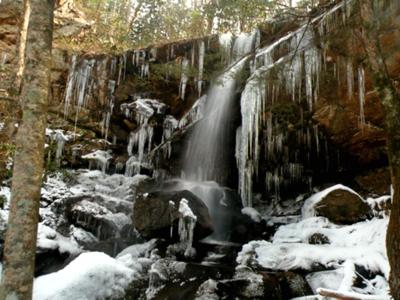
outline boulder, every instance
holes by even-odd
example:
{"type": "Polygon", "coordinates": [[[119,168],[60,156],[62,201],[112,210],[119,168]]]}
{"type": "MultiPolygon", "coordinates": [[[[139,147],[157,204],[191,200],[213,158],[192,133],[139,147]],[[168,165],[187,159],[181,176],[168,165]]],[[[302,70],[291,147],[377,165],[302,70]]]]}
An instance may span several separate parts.
{"type": "MultiPolygon", "coordinates": [[[[130,218],[126,215],[128,214],[126,206],[123,201],[117,202],[107,201],[100,195],[81,195],[77,196],[71,197],[55,202],[52,207],[52,211],[57,214],[65,216],[67,223],[62,225],[67,228],[71,225],[84,229],[92,234],[101,241],[107,240],[116,236],[116,235],[120,236],[121,231],[125,226],[130,224],[130,218]]],[[[63,232],[63,229],[59,226],[58,230],[63,232]]]]}
{"type": "Polygon", "coordinates": [[[179,204],[182,199],[188,200],[188,204],[193,213],[198,217],[194,231],[194,240],[199,240],[209,235],[213,232],[213,226],[207,206],[203,203],[204,202],[186,189],[181,191],[159,191],[150,193],[140,194],[136,197],[133,210],[133,223],[138,232],[145,238],[162,238],[171,239],[170,229],[173,225],[173,232],[172,239],[178,240],[177,228],[179,217],[178,212],[179,204]],[[174,203],[174,208],[170,205],[170,201],[174,203]]]}
{"type": "Polygon", "coordinates": [[[326,217],[332,222],[336,224],[352,224],[366,220],[372,216],[371,208],[360,196],[349,188],[341,185],[337,185],[318,193],[307,199],[303,207],[303,217],[318,216],[326,217]]]}

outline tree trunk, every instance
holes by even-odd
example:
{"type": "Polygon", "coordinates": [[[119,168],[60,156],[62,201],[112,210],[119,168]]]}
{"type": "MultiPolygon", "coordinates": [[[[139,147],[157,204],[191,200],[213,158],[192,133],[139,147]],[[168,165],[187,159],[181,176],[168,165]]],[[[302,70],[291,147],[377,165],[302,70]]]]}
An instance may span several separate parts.
{"type": "Polygon", "coordinates": [[[26,47],[26,57],[23,85],[21,96],[23,104],[23,116],[17,135],[12,184],[12,198],[4,251],[3,297],[7,299],[31,299],[35,260],[38,216],[40,193],[42,179],[46,121],[46,116],[50,83],[51,53],[52,44],[54,0],[30,0],[31,14],[28,29],[26,47]]]}
{"type": "Polygon", "coordinates": [[[379,94],[385,115],[385,124],[387,136],[387,150],[391,173],[391,180],[393,188],[392,201],[392,205],[386,239],[387,253],[391,271],[389,281],[391,296],[396,300],[400,300],[400,214],[400,107],[400,96],[386,66],[380,43],[380,30],[381,18],[386,15],[383,10],[388,7],[385,1],[375,0],[364,0],[359,2],[360,6],[361,23],[361,28],[358,34],[363,45],[367,56],[368,66],[372,73],[374,85],[379,94]]]}
{"type": "Polygon", "coordinates": [[[20,28],[19,42],[18,55],[18,65],[17,69],[15,85],[14,87],[16,91],[16,94],[20,94],[21,90],[22,78],[24,70],[25,64],[25,54],[27,34],[28,27],[30,15],[30,1],[28,0],[24,0],[24,8],[23,19],[20,28]]]}

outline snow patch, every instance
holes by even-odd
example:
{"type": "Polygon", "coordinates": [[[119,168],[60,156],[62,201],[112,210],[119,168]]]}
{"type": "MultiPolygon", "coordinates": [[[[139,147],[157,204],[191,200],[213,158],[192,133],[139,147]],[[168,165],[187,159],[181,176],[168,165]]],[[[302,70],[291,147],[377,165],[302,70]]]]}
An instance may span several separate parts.
{"type": "Polygon", "coordinates": [[[245,207],[241,210],[242,214],[249,216],[253,221],[258,223],[262,221],[261,215],[257,210],[251,207],[245,207]]]}
{"type": "Polygon", "coordinates": [[[135,278],[135,272],[125,266],[120,262],[103,253],[97,252],[84,253],[79,256],[63,269],[57,272],[35,278],[33,293],[33,300],[50,300],[55,299],[59,300],[82,299],[114,299],[123,297],[126,289],[131,281],[135,278]]]}

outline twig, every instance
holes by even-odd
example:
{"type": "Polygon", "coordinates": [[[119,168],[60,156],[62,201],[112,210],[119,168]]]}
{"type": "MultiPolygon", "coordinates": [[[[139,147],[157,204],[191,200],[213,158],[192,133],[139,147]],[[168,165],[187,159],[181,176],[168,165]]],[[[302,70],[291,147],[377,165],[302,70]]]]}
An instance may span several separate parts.
{"type": "Polygon", "coordinates": [[[333,290],[321,288],[320,287],[317,291],[318,294],[322,296],[336,298],[334,299],[347,300],[390,300],[390,298],[386,296],[370,295],[365,295],[352,292],[341,292],[333,290]]]}

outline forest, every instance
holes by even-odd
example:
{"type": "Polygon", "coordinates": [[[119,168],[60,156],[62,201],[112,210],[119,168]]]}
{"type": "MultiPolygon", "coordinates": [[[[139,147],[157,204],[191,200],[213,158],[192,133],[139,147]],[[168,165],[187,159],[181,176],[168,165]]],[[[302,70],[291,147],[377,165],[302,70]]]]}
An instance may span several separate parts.
{"type": "Polygon", "coordinates": [[[400,300],[400,1],[393,0],[0,0],[0,300],[212,300],[235,299],[306,300],[400,300]]]}

